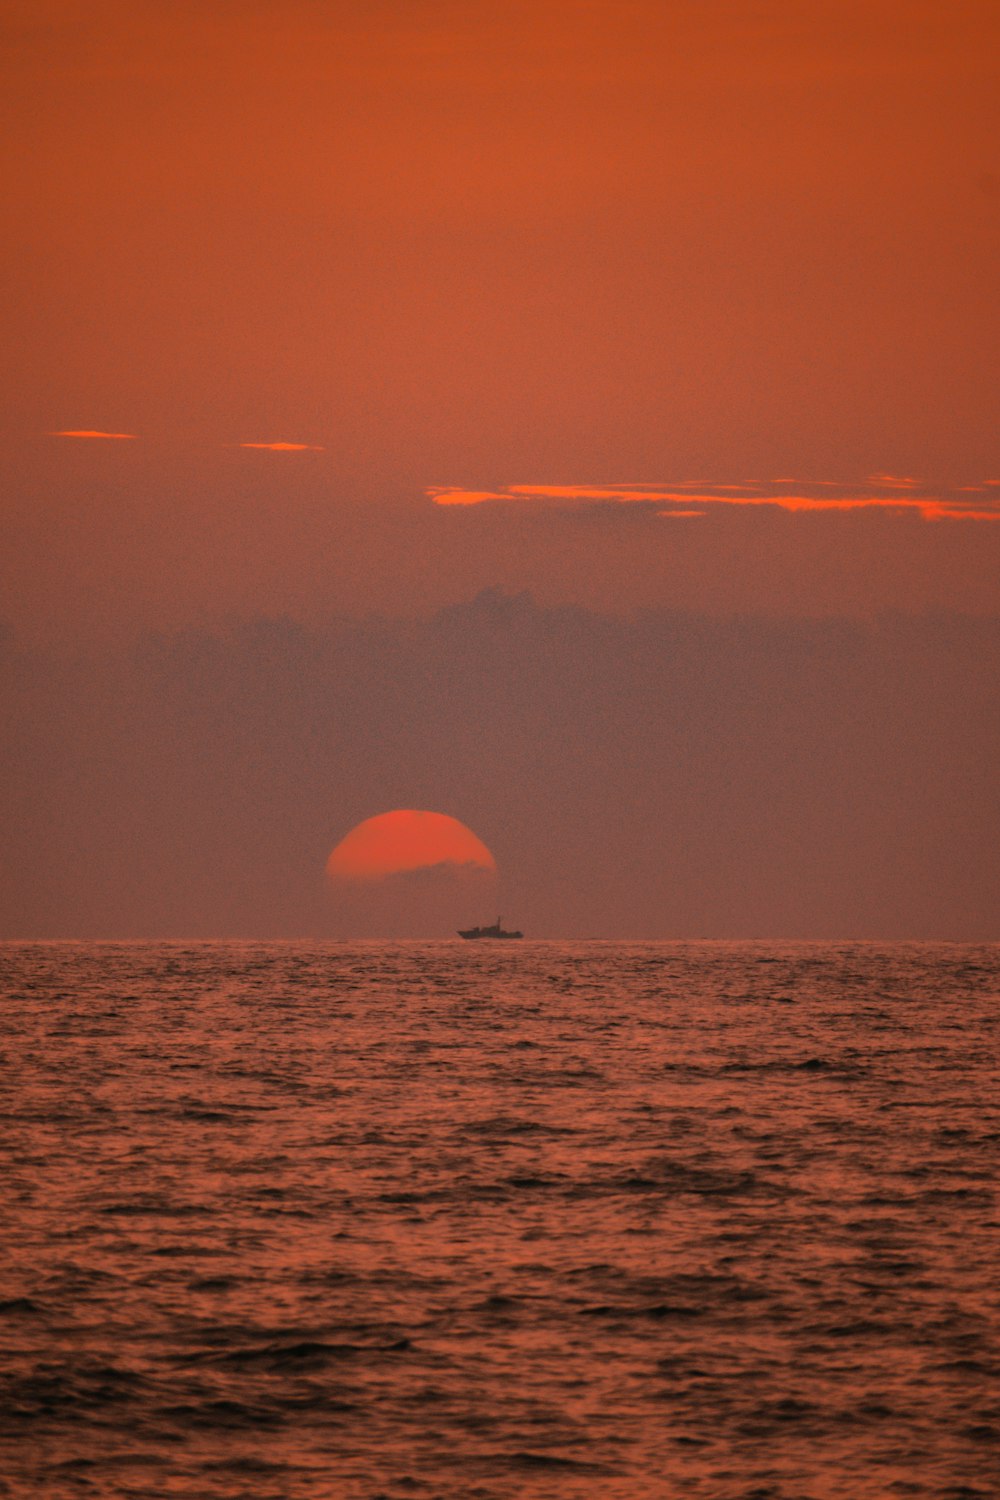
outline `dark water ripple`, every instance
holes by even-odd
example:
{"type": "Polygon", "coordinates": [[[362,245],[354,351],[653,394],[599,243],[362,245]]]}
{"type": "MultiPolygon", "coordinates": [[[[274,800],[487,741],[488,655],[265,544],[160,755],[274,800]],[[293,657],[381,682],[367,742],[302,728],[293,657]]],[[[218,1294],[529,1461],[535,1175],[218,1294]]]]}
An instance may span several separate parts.
{"type": "Polygon", "coordinates": [[[1000,948],[918,945],[518,944],[460,945],[8,945],[0,950],[0,1147],[5,1202],[0,1275],[0,1496],[274,1497],[285,1500],[553,1497],[725,1500],[983,1500],[1000,1495],[1000,1380],[996,1182],[1000,1105],[995,1029],[1000,989],[1000,948]]]}

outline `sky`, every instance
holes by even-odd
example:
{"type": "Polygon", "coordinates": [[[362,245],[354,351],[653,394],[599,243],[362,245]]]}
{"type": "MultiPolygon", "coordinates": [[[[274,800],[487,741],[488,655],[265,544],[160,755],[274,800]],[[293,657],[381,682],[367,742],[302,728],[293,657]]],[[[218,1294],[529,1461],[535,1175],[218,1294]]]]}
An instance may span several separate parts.
{"type": "Polygon", "coordinates": [[[365,918],[341,905],[322,878],[327,854],[357,821],[396,808],[426,808],[463,819],[497,859],[497,896],[524,929],[550,936],[997,937],[996,768],[1000,536],[998,249],[1000,245],[1000,13],[991,2],[564,0],[76,4],[13,1],[0,22],[4,172],[0,579],[7,785],[0,931],[9,936],[322,936],[450,930],[441,914],[402,898],[365,918]]]}

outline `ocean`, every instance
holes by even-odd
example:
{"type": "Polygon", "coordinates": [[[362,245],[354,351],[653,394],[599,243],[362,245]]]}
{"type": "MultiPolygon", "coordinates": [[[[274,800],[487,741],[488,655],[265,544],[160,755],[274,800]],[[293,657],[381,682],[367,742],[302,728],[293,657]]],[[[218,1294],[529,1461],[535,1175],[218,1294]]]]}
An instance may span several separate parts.
{"type": "Polygon", "coordinates": [[[996,1024],[1000,995],[1000,947],[932,944],[467,943],[9,943],[1,946],[0,1496],[320,1500],[509,1500],[513,1497],[742,1500],[994,1499],[999,1493],[998,1227],[995,1185],[1000,1119],[996,1024]]]}

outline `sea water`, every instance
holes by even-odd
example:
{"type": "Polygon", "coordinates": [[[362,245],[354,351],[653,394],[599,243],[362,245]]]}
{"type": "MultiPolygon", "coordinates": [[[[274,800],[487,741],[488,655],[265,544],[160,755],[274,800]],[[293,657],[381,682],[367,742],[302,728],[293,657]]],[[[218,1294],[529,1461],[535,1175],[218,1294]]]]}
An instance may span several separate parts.
{"type": "Polygon", "coordinates": [[[578,1497],[831,1500],[998,1495],[997,1170],[1000,1116],[995,1029],[1000,989],[998,946],[469,943],[424,944],[8,944],[0,948],[2,1261],[0,1289],[0,1495],[19,1497],[271,1497],[292,1500],[578,1497]]]}

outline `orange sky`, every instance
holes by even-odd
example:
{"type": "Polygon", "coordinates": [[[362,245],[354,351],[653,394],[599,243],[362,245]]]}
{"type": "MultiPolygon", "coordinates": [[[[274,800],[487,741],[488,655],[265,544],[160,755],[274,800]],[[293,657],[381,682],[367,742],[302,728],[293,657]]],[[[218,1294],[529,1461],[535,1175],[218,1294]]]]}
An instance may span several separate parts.
{"type": "Polygon", "coordinates": [[[990,3],[765,3],[410,0],[377,4],[100,3],[90,8],[33,0],[6,8],[0,105],[10,140],[6,177],[3,469],[9,550],[2,578],[14,627],[50,637],[278,608],[317,617],[342,610],[430,607],[497,581],[594,603],[650,603],[795,610],[816,547],[827,563],[808,590],[832,608],[943,604],[996,608],[1000,539],[964,533],[929,543],[904,528],[886,545],[859,521],[852,541],[786,533],[772,514],[764,540],[737,539],[735,515],[682,564],[659,539],[654,562],[622,536],[587,559],[585,546],[431,516],[425,490],[498,491],[512,485],[767,485],[786,474],[848,488],[875,473],[914,475],[932,493],[1000,478],[995,421],[999,192],[998,10],[990,3]],[[137,434],[141,445],[56,442],[45,433],[137,434]],[[754,551],[749,593],[729,557],[754,551]],[[317,465],[265,470],[270,458],[317,465]]]}
{"type": "Polygon", "coordinates": [[[342,933],[321,874],[345,829],[389,808],[430,807],[466,822],[496,855],[496,907],[527,931],[598,936],[993,936],[996,931],[997,622],[1000,618],[1000,7],[988,0],[350,0],[98,0],[94,5],[8,0],[0,26],[0,123],[4,130],[0,400],[0,780],[6,788],[0,906],[9,933],[342,933]]]}
{"type": "Polygon", "coordinates": [[[202,931],[260,930],[290,879],[310,880],[344,829],[386,808],[432,807],[469,821],[509,873],[536,857],[532,903],[559,888],[551,931],[587,905],[566,871],[620,870],[634,845],[644,876],[612,893],[594,881],[582,930],[599,931],[613,897],[622,932],[664,859],[661,830],[678,817],[690,852],[675,865],[681,901],[696,848],[707,851],[702,887],[731,893],[690,911],[676,931],[815,931],[823,904],[814,847],[795,843],[813,815],[848,930],[863,872],[882,871],[856,912],[885,915],[895,870],[906,870],[892,931],[938,931],[926,872],[948,868],[953,913],[986,901],[991,850],[969,863],[968,841],[991,823],[979,767],[994,762],[995,726],[982,688],[1000,672],[988,618],[1000,617],[1000,315],[1000,10],[993,0],[350,0],[8,1],[0,27],[0,122],[5,130],[0,448],[0,642],[74,658],[72,706],[63,666],[14,657],[9,754],[17,776],[14,898],[27,887],[19,931],[106,930],[107,900],[121,900],[121,930],[153,930],[128,892],[149,891],[161,930],[193,930],[187,896],[204,879],[202,931]],[[287,820],[266,833],[246,808],[217,834],[218,866],[205,864],[199,830],[226,816],[241,755],[259,807],[287,820]],[[777,878],[750,912],[759,791],[770,776],[777,878]],[[863,842],[897,783],[868,784],[873,756],[891,762],[898,740],[910,748],[895,830],[863,842]],[[163,779],[161,835],[175,855],[137,870],[143,828],[158,817],[138,768],[139,741],[163,779]],[[764,701],[807,716],[772,743],[739,683],[754,672],[760,632],[764,701]],[[910,660],[887,624],[896,612],[916,622],[903,707],[879,675],[910,660]],[[965,763],[938,792],[934,840],[907,839],[939,769],[965,763]],[[745,864],[707,818],[737,787],[745,864]],[[637,663],[621,662],[592,611],[633,627],[637,663]],[[688,611],[690,674],[670,679],[674,613],[688,611]],[[702,784],[703,762],[727,736],[751,754],[702,784]],[[783,764],[789,734],[823,775],[799,784],[783,764]],[[101,774],[86,838],[71,834],[91,772],[101,774]],[[240,908],[240,876],[257,862],[270,893],[240,908]],[[696,682],[696,745],[670,717],[696,682]],[[353,622],[376,615],[399,623],[358,626],[368,680],[355,682],[353,622]],[[826,636],[807,621],[843,615],[868,634],[826,636]],[[828,676],[807,688],[798,673],[815,640],[828,676]],[[510,734],[520,749],[476,779],[484,754],[510,734]],[[325,651],[331,664],[310,699],[295,686],[325,651]],[[518,821],[498,812],[516,778],[528,788],[518,821]],[[638,766],[658,813],[628,808],[638,766]],[[494,685],[514,660],[518,679],[492,720],[494,685]],[[119,648],[142,680],[124,689],[115,675],[119,648]],[[545,715],[556,694],[579,681],[555,726],[545,715]],[[479,722],[455,688],[461,654],[479,722]],[[545,643],[562,630],[568,643],[555,671],[545,643]],[[484,683],[467,635],[495,664],[484,683]],[[277,736],[265,777],[254,745],[277,736]],[[774,619],[797,617],[788,654],[774,619]],[[957,627],[926,624],[956,611],[975,618],[957,627]],[[585,757],[583,789],[565,773],[585,757]],[[801,889],[801,913],[779,903],[801,889]]]}
{"type": "Polygon", "coordinates": [[[6,444],[23,445],[40,432],[79,427],[170,436],[185,452],[168,463],[189,483],[211,485],[196,445],[281,440],[334,447],[347,488],[356,469],[433,484],[602,481],[706,474],[720,483],[789,472],[846,480],[883,468],[957,484],[995,476],[996,262],[1000,189],[996,6],[986,3],[656,3],[187,4],[30,4],[6,8],[4,125],[19,147],[7,162],[7,283],[15,292],[7,343],[6,444]]]}

